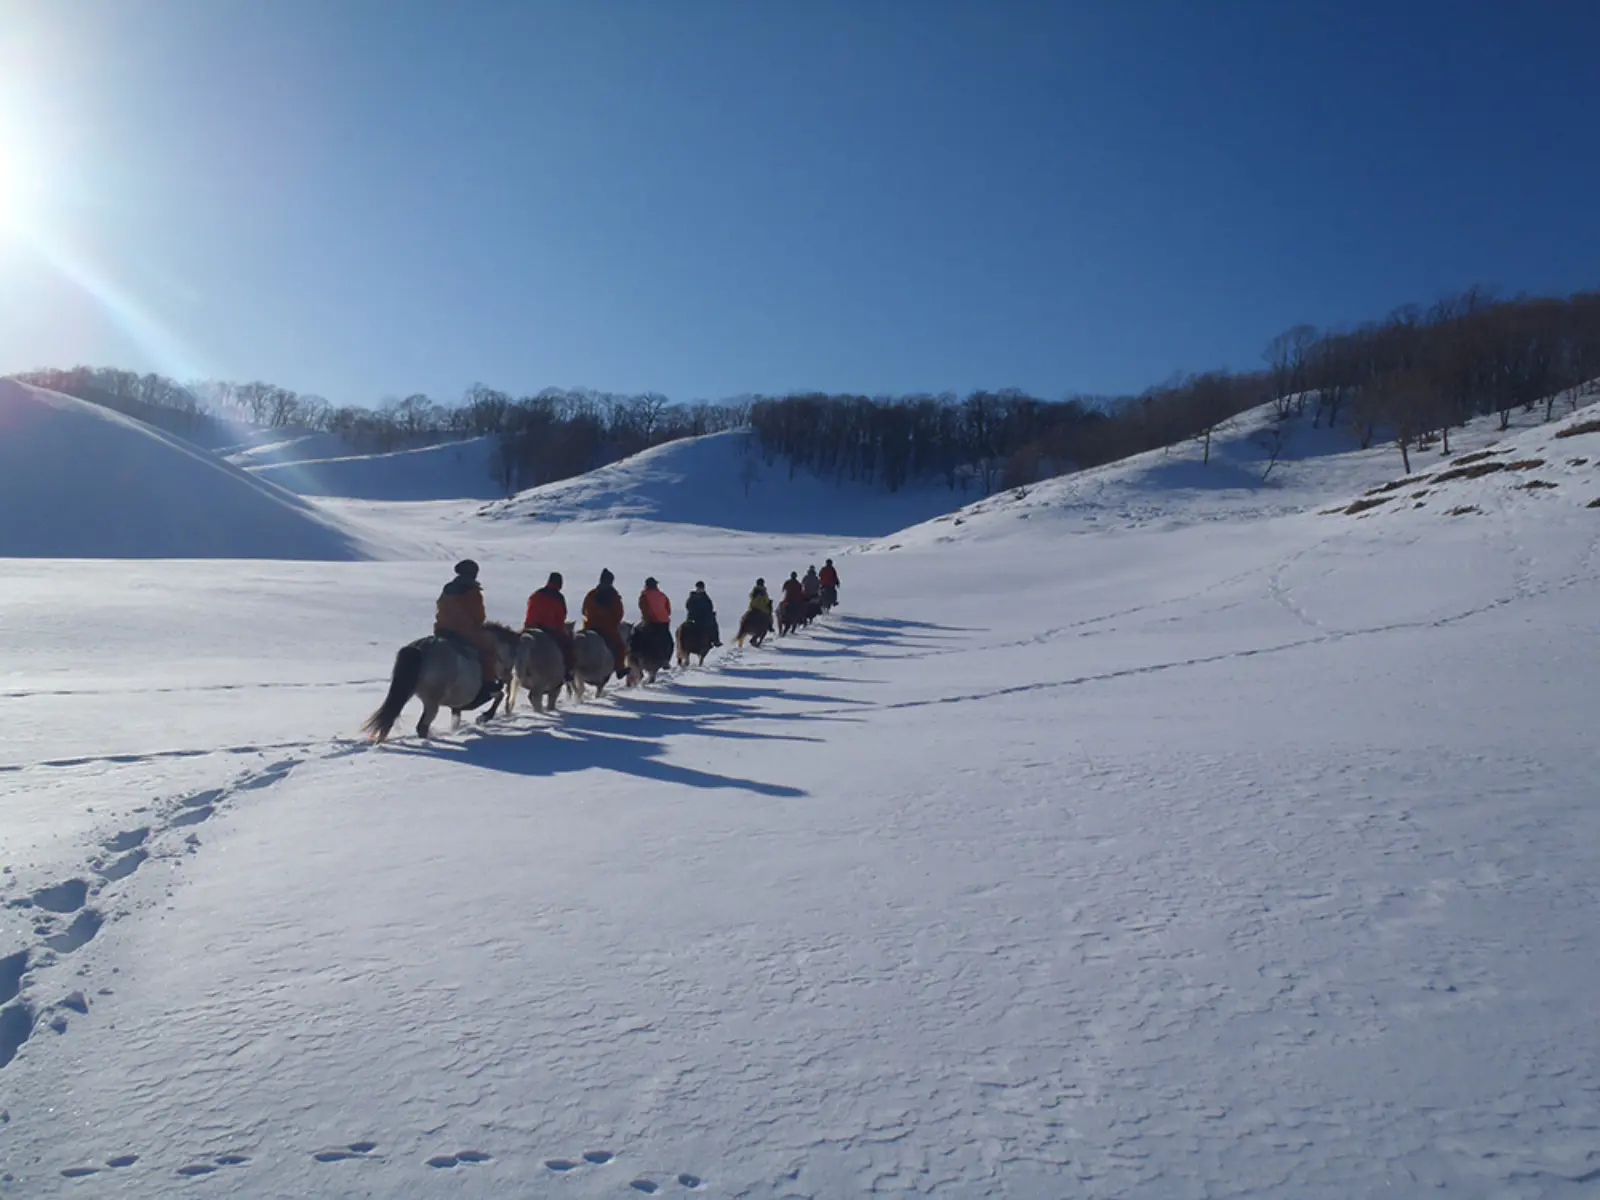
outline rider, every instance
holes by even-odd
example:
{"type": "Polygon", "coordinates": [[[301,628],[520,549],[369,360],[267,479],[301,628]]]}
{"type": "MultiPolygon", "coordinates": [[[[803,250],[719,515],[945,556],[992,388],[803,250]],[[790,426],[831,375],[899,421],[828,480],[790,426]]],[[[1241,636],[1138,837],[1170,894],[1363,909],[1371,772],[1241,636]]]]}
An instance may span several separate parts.
{"type": "Polygon", "coordinates": [[[840,585],[839,575],[830,557],[820,572],[819,579],[821,586],[825,588],[833,588],[836,592],[840,585]]]}
{"type": "Polygon", "coordinates": [[[545,586],[529,596],[525,618],[525,629],[542,629],[556,641],[562,652],[567,682],[571,682],[574,663],[574,646],[567,627],[567,606],[562,592],[563,578],[559,572],[552,572],[545,586]]]}
{"type": "Polygon", "coordinates": [[[819,597],[821,586],[816,568],[814,564],[809,567],[802,583],[803,592],[806,600],[814,600],[819,597]]]}
{"type": "Polygon", "coordinates": [[[685,613],[688,621],[706,625],[710,628],[712,646],[721,646],[720,635],[713,602],[706,590],[704,581],[698,581],[695,585],[695,589],[685,601],[685,613]]]}
{"type": "Polygon", "coordinates": [[[789,578],[782,586],[784,605],[793,605],[803,613],[805,600],[804,588],[798,577],[797,572],[792,572],[789,578]]]}
{"type": "Polygon", "coordinates": [[[750,610],[764,613],[770,621],[772,614],[772,600],[766,589],[764,578],[758,578],[749,595],[748,606],[750,610]]]}
{"type": "Polygon", "coordinates": [[[670,627],[671,608],[669,598],[659,589],[658,582],[653,576],[646,580],[638,601],[639,610],[642,618],[641,631],[649,633],[653,632],[662,637],[663,653],[670,655],[671,638],[670,627]]]}
{"type": "Polygon", "coordinates": [[[593,630],[601,635],[613,653],[616,677],[620,679],[626,676],[625,656],[626,650],[619,628],[625,617],[625,605],[614,585],[614,574],[607,568],[600,573],[598,586],[590,590],[583,601],[582,610],[586,630],[593,630]]]}
{"type": "Polygon", "coordinates": [[[477,580],[479,566],[474,560],[465,559],[455,565],[455,577],[445,585],[437,601],[434,631],[435,636],[453,637],[469,645],[477,654],[480,660],[483,681],[478,695],[467,708],[476,708],[487,702],[501,690],[502,684],[498,677],[497,656],[492,642],[484,631],[486,616],[482,589],[477,580]]]}

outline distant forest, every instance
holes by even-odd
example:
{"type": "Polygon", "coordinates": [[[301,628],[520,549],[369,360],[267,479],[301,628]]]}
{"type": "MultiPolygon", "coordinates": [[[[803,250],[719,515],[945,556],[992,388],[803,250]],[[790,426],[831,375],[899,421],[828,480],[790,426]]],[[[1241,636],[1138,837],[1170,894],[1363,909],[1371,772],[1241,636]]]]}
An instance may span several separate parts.
{"type": "Polygon", "coordinates": [[[1410,471],[1409,451],[1423,441],[1449,441],[1450,431],[1472,417],[1497,414],[1504,429],[1517,409],[1543,406],[1548,420],[1563,395],[1576,405],[1578,388],[1600,375],[1600,293],[1503,299],[1474,288],[1423,309],[1412,305],[1352,330],[1328,331],[1297,325],[1270,341],[1259,370],[1188,373],[1134,396],[1080,396],[1048,401],[1013,389],[937,395],[876,396],[809,393],[687,405],[653,392],[636,396],[551,388],[522,398],[476,384],[454,405],[419,394],[388,401],[375,409],[335,405],[264,382],[180,384],[163,377],[104,368],[35,371],[18,378],[124,412],[180,434],[206,432],[208,445],[222,445],[219,414],[236,413],[267,429],[296,427],[339,434],[358,452],[384,452],[459,437],[488,435],[495,440],[494,475],[506,493],[574,476],[675,439],[749,426],[767,464],[897,490],[918,482],[986,493],[1194,440],[1208,462],[1212,437],[1245,410],[1272,402],[1280,419],[1310,411],[1317,427],[1343,427],[1363,449],[1381,440],[1393,442],[1410,471]]]}

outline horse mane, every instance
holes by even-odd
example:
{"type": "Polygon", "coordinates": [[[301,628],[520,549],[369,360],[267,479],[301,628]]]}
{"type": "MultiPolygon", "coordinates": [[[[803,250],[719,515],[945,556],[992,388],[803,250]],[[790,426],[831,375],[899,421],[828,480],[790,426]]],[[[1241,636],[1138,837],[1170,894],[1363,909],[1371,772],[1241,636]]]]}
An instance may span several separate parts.
{"type": "Polygon", "coordinates": [[[506,640],[515,641],[520,637],[520,633],[504,623],[492,620],[486,620],[483,628],[493,636],[506,640]]]}

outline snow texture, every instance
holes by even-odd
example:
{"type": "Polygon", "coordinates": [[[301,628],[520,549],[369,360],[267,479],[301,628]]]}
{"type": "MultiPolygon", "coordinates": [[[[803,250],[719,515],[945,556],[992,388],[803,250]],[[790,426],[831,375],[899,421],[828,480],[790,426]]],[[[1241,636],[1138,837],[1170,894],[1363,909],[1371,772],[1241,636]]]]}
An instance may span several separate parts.
{"type": "Polygon", "coordinates": [[[349,560],[367,557],[370,550],[334,520],[297,497],[171,435],[97,405],[0,378],[0,504],[7,516],[0,530],[0,556],[68,558],[252,558],[349,560]]]}
{"type": "Polygon", "coordinates": [[[1600,1180],[1600,893],[1594,685],[1600,671],[1600,432],[1579,415],[1548,426],[1465,433],[1449,462],[1427,450],[1401,488],[1398,452],[1325,449],[1252,486],[1207,488],[1199,467],[1162,481],[1159,456],[1122,463],[870,544],[640,520],[629,498],[565,525],[473,517],[472,506],[344,504],[338,510],[405,545],[474,546],[494,616],[511,617],[550,567],[566,571],[571,600],[608,564],[628,586],[657,573],[676,604],[703,577],[730,625],[747,586],[833,555],[843,575],[843,608],[801,633],[578,706],[374,749],[351,734],[382,695],[396,647],[425,630],[448,562],[236,563],[8,563],[0,578],[0,847],[0,1196],[620,1195],[839,1196],[873,1193],[1114,1197],[1591,1196],[1600,1180]],[[1491,460],[1505,469],[1437,478],[1491,460]],[[206,619],[174,625],[175,603],[206,619]]]}

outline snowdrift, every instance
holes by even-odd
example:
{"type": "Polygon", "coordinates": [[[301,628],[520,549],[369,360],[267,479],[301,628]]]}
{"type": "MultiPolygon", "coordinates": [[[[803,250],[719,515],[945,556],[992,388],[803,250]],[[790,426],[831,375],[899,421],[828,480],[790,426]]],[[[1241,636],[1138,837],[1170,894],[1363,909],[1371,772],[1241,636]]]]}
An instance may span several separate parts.
{"type": "Polygon", "coordinates": [[[787,462],[766,463],[749,431],[730,431],[669,443],[573,479],[532,489],[482,510],[490,518],[553,521],[634,519],[732,529],[746,532],[873,537],[948,510],[964,498],[961,493],[922,483],[892,494],[879,487],[820,478],[798,468],[791,473],[787,462]]]}
{"type": "MultiPolygon", "coordinates": [[[[489,472],[494,449],[491,439],[482,437],[386,453],[302,459],[288,457],[300,443],[264,448],[244,461],[233,459],[258,475],[304,496],[393,501],[486,500],[504,496],[489,472]],[[257,465],[259,459],[269,454],[273,460],[257,465]]],[[[319,442],[331,435],[312,435],[319,442]]]]}
{"type": "Polygon", "coordinates": [[[0,499],[8,518],[0,532],[0,556],[67,558],[261,558],[346,561],[371,557],[361,540],[299,498],[173,436],[100,406],[7,380],[0,380],[0,499]]]}
{"type": "MultiPolygon", "coordinates": [[[[1168,529],[1214,522],[1255,520],[1348,504],[1368,490],[1395,481],[1403,472],[1401,455],[1393,443],[1385,441],[1361,450],[1349,428],[1316,427],[1311,410],[1280,420],[1270,404],[1246,412],[1213,435],[1208,462],[1201,443],[1192,442],[1152,451],[1099,467],[999,493],[862,547],[865,552],[1005,536],[1044,522],[1073,533],[1150,528],[1168,529]]],[[[1549,440],[1560,423],[1542,424],[1542,410],[1515,413],[1510,430],[1500,431],[1498,416],[1479,417],[1450,433],[1451,457],[1445,460],[1438,445],[1412,450],[1413,475],[1420,477],[1445,469],[1439,465],[1518,438],[1549,440]]]]}

